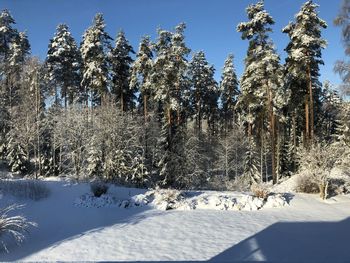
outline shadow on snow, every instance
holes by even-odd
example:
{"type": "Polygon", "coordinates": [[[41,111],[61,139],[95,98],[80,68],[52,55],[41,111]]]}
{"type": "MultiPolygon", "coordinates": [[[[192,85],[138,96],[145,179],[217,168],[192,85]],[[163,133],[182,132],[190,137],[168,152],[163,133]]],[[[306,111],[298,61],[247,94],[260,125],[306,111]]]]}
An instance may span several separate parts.
{"type": "Polygon", "coordinates": [[[246,239],[217,255],[210,259],[211,262],[220,262],[224,261],[237,262],[254,262],[258,261],[273,262],[348,262],[350,259],[350,218],[339,222],[279,222],[270,226],[258,233],[246,239]]]}

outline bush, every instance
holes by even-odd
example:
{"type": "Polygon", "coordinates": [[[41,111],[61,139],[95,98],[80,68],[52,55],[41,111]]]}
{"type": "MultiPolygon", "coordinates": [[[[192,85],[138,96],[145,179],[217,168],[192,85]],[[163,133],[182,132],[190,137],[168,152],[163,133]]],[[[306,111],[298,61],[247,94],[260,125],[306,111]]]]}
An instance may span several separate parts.
{"type": "Polygon", "coordinates": [[[0,188],[1,192],[5,195],[10,194],[16,197],[25,199],[38,200],[48,197],[50,193],[49,189],[43,182],[35,180],[0,180],[0,188]]]}
{"type": "Polygon", "coordinates": [[[320,193],[319,184],[315,181],[314,177],[306,173],[305,173],[298,175],[296,190],[297,192],[308,193],[320,193]]]}
{"type": "Polygon", "coordinates": [[[148,192],[148,195],[153,196],[154,200],[153,202],[158,206],[163,206],[163,208],[161,209],[167,210],[176,209],[179,203],[180,202],[184,200],[184,197],[182,192],[178,190],[172,189],[162,189],[158,187],[156,187],[156,189],[148,192]]]}
{"type": "Polygon", "coordinates": [[[109,187],[108,186],[106,183],[99,181],[93,181],[90,185],[91,190],[95,197],[100,197],[102,194],[106,194],[108,190],[109,187]]]}
{"type": "Polygon", "coordinates": [[[0,209],[0,243],[3,248],[8,252],[5,241],[7,237],[11,238],[19,245],[25,238],[25,233],[27,233],[30,226],[37,226],[37,224],[33,222],[28,221],[25,217],[21,216],[9,216],[9,213],[14,210],[23,207],[19,205],[16,204],[0,209]]]}
{"type": "Polygon", "coordinates": [[[259,183],[260,184],[257,183],[253,184],[252,183],[251,189],[253,196],[266,200],[270,192],[269,188],[267,184],[259,183]]]}

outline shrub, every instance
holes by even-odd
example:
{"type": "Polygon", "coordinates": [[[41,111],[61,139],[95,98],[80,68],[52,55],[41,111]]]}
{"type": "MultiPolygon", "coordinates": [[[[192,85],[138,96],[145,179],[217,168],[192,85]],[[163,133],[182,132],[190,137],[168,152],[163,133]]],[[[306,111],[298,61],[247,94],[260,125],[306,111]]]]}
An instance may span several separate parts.
{"type": "Polygon", "coordinates": [[[253,196],[266,200],[270,192],[269,188],[267,184],[259,183],[254,183],[256,184],[252,184],[251,189],[253,196]]]}
{"type": "Polygon", "coordinates": [[[158,187],[156,187],[156,189],[152,191],[151,191],[147,194],[154,197],[154,201],[152,202],[158,206],[164,206],[163,209],[166,210],[176,209],[179,203],[180,202],[184,200],[184,197],[182,192],[178,190],[172,189],[162,189],[158,187]]]}
{"type": "Polygon", "coordinates": [[[35,180],[0,180],[0,188],[1,192],[5,195],[10,194],[16,197],[25,199],[38,200],[48,197],[50,193],[49,189],[43,182],[35,180]]]}
{"type": "Polygon", "coordinates": [[[19,245],[25,238],[25,233],[27,233],[30,226],[37,226],[37,224],[33,222],[28,221],[25,217],[19,215],[15,216],[10,216],[9,213],[13,210],[24,207],[20,205],[15,204],[10,206],[0,209],[0,243],[3,248],[8,252],[8,250],[6,246],[5,239],[8,237],[12,238],[19,245]]]}
{"type": "Polygon", "coordinates": [[[108,186],[106,183],[99,181],[92,181],[90,185],[91,190],[95,197],[99,197],[103,194],[106,194],[108,190],[109,187],[108,186]]]}
{"type": "Polygon", "coordinates": [[[297,192],[308,193],[320,193],[319,185],[316,181],[312,175],[311,177],[308,173],[304,173],[299,175],[298,174],[296,189],[297,192]]]}
{"type": "Polygon", "coordinates": [[[321,145],[320,143],[316,143],[308,149],[301,149],[299,153],[300,171],[302,175],[307,177],[300,179],[305,181],[300,182],[301,191],[312,191],[315,183],[317,184],[321,199],[326,199],[328,194],[329,179],[332,169],[339,165],[339,164],[344,157],[344,148],[339,147],[335,144],[331,145],[321,145]]]}

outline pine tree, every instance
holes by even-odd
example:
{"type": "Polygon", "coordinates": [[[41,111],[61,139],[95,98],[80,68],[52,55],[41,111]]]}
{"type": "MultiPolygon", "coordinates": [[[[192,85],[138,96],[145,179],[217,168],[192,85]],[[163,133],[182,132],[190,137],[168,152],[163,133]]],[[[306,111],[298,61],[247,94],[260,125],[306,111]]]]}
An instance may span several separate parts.
{"type": "MultiPolygon", "coordinates": [[[[110,80],[109,73],[110,64],[108,58],[108,53],[110,52],[111,48],[110,40],[112,39],[105,30],[105,25],[102,13],[98,13],[94,18],[92,26],[85,31],[80,48],[82,59],[82,80],[81,84],[84,89],[85,97],[90,93],[92,105],[100,105],[102,97],[108,93],[108,85],[110,80]]],[[[88,102],[87,96],[85,101],[88,102]]]]}
{"type": "Polygon", "coordinates": [[[18,30],[14,28],[15,21],[8,10],[6,9],[0,12],[0,85],[0,147],[2,150],[6,150],[6,135],[11,128],[9,125],[13,107],[19,104],[20,100],[18,95],[20,87],[20,76],[25,60],[30,52],[30,46],[26,34],[23,32],[18,32],[18,30]]]}
{"type": "Polygon", "coordinates": [[[116,38],[115,45],[114,49],[112,49],[110,58],[111,62],[112,70],[112,83],[111,92],[115,97],[118,104],[120,105],[121,111],[126,111],[133,110],[135,106],[135,89],[130,85],[131,65],[133,60],[129,55],[135,53],[133,49],[126,38],[124,32],[120,31],[116,38]]]}
{"type": "Polygon", "coordinates": [[[286,49],[288,56],[286,60],[287,84],[291,91],[291,99],[294,115],[298,114],[297,108],[304,108],[304,145],[307,146],[314,141],[315,125],[318,119],[318,115],[320,108],[321,85],[318,80],[319,74],[319,65],[323,64],[321,57],[321,51],[326,45],[326,41],[321,38],[321,28],[327,28],[326,22],[319,17],[316,9],[319,6],[311,1],[306,1],[296,15],[294,22],[290,22],[283,30],[290,38],[290,42],[286,49]],[[304,100],[300,100],[301,96],[304,100]]]}
{"type": "Polygon", "coordinates": [[[184,36],[185,24],[182,23],[175,28],[175,32],[171,32],[163,30],[158,30],[158,39],[154,46],[157,57],[154,62],[151,78],[152,85],[158,89],[155,92],[155,99],[158,104],[159,113],[162,118],[162,137],[160,141],[160,146],[163,150],[163,155],[159,164],[160,170],[160,175],[163,179],[163,184],[168,186],[176,185],[174,169],[178,169],[177,165],[185,161],[178,157],[184,153],[179,152],[183,149],[184,137],[181,133],[186,131],[183,127],[186,121],[183,117],[184,108],[183,107],[183,93],[186,88],[185,84],[186,80],[187,62],[186,57],[190,51],[186,46],[184,40],[184,36]]]}
{"type": "Polygon", "coordinates": [[[7,147],[9,149],[6,157],[8,161],[8,165],[10,169],[11,172],[16,173],[25,173],[29,170],[30,164],[28,160],[28,156],[25,153],[24,148],[18,141],[15,134],[10,132],[9,137],[9,141],[7,147]]]}
{"type": "Polygon", "coordinates": [[[248,142],[248,146],[246,152],[245,151],[244,164],[243,175],[250,185],[263,181],[261,179],[262,175],[259,171],[258,161],[256,149],[256,146],[254,142],[253,138],[250,138],[248,142]]]}
{"type": "Polygon", "coordinates": [[[131,76],[130,85],[132,89],[137,89],[140,91],[139,104],[143,109],[144,119],[147,120],[148,112],[150,107],[149,102],[153,98],[154,92],[152,90],[151,79],[150,79],[153,63],[152,59],[153,55],[151,48],[150,38],[147,36],[142,38],[136,58],[132,66],[132,72],[131,76]]]}
{"type": "Polygon", "coordinates": [[[63,99],[65,108],[67,107],[67,101],[70,105],[81,96],[80,84],[81,78],[81,57],[75,41],[71,34],[67,25],[65,24],[58,24],[55,35],[50,41],[48,48],[47,56],[46,60],[47,74],[48,81],[52,89],[51,93],[54,93],[56,105],[58,103],[59,95],[63,99]]]}
{"type": "Polygon", "coordinates": [[[235,109],[239,94],[240,94],[239,87],[238,88],[239,83],[236,75],[233,63],[234,56],[230,54],[225,61],[220,84],[220,95],[222,106],[222,117],[224,120],[224,127],[225,133],[233,128],[234,119],[236,118],[235,109]]]}
{"type": "Polygon", "coordinates": [[[282,90],[282,69],[280,65],[280,59],[275,50],[272,42],[267,35],[273,30],[269,27],[274,24],[274,20],[264,8],[264,3],[260,0],[257,4],[248,6],[247,13],[249,21],[241,23],[237,26],[237,31],[242,32],[242,39],[250,40],[246,59],[245,60],[245,69],[241,81],[242,94],[238,103],[240,109],[248,126],[248,138],[254,134],[256,140],[260,140],[261,147],[261,151],[266,148],[263,144],[266,131],[268,130],[270,134],[270,142],[272,158],[272,172],[273,182],[277,183],[276,164],[276,138],[278,135],[276,121],[279,114],[286,103],[286,95],[285,90],[282,90]]]}
{"type": "Polygon", "coordinates": [[[203,51],[199,51],[193,55],[193,57],[189,65],[189,76],[191,83],[191,91],[190,96],[191,104],[193,108],[193,116],[196,122],[197,130],[198,134],[202,132],[202,121],[206,119],[210,129],[210,125],[214,115],[217,111],[217,105],[218,93],[217,84],[214,78],[214,67],[207,62],[205,55],[203,51]]]}
{"type": "Polygon", "coordinates": [[[99,149],[100,145],[98,145],[94,144],[95,138],[91,138],[91,144],[89,147],[87,155],[87,166],[86,170],[87,176],[91,178],[94,177],[101,178],[103,175],[103,168],[102,151],[99,149]]]}

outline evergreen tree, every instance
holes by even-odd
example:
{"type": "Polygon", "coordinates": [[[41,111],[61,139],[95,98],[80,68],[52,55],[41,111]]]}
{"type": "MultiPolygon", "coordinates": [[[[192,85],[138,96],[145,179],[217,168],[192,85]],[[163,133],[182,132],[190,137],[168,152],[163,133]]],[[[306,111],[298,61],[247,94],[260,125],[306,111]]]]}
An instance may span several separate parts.
{"type": "Polygon", "coordinates": [[[323,63],[321,56],[321,51],[326,45],[326,41],[321,38],[321,28],[327,28],[326,22],[319,17],[316,9],[319,6],[311,1],[307,1],[302,6],[299,12],[296,14],[294,22],[290,22],[283,30],[290,38],[290,42],[286,49],[288,56],[286,60],[287,84],[291,92],[291,99],[292,111],[295,115],[300,114],[300,108],[304,108],[304,118],[305,124],[303,125],[304,135],[304,145],[307,146],[314,141],[314,136],[315,124],[318,120],[321,104],[321,84],[318,80],[319,76],[319,65],[323,63]],[[304,98],[302,101],[300,98],[304,98]]]}
{"type": "Polygon", "coordinates": [[[261,177],[262,177],[261,173],[259,171],[258,161],[256,147],[253,138],[250,138],[248,142],[248,146],[246,151],[245,154],[244,162],[243,175],[250,185],[261,182],[262,181],[261,177]]]}
{"type": "Polygon", "coordinates": [[[30,52],[30,46],[26,34],[23,32],[19,32],[14,27],[15,21],[8,10],[6,9],[0,12],[0,89],[0,147],[2,150],[6,150],[6,135],[11,127],[9,126],[12,107],[18,105],[19,101],[19,95],[18,97],[20,83],[20,76],[25,60],[30,52]]]}
{"type": "Polygon", "coordinates": [[[46,63],[48,77],[47,77],[54,94],[56,105],[58,102],[59,96],[59,92],[62,99],[63,99],[65,108],[67,107],[67,103],[72,104],[81,94],[80,88],[81,74],[81,57],[75,41],[71,34],[67,25],[65,24],[59,24],[57,28],[55,35],[50,41],[47,54],[46,63]]]}
{"type": "MultiPolygon", "coordinates": [[[[102,13],[98,13],[94,18],[92,26],[85,31],[80,48],[82,59],[82,80],[81,84],[84,89],[85,97],[90,93],[92,105],[100,105],[102,97],[108,93],[108,86],[110,78],[109,73],[110,64],[108,58],[108,53],[110,52],[111,48],[110,40],[112,39],[105,30],[105,25],[102,13]]],[[[85,99],[86,103],[88,102],[87,96],[85,99]]]]}
{"type": "Polygon", "coordinates": [[[158,30],[158,39],[154,46],[157,57],[155,59],[151,78],[153,87],[157,87],[155,94],[155,99],[158,103],[159,114],[162,118],[162,137],[160,141],[160,146],[163,150],[163,155],[159,164],[160,168],[160,175],[163,179],[163,184],[169,186],[176,185],[174,169],[179,169],[176,166],[185,160],[177,157],[183,155],[179,151],[183,148],[184,136],[180,134],[184,131],[183,127],[186,121],[183,117],[183,94],[185,89],[187,65],[186,57],[190,51],[186,46],[184,40],[184,34],[185,24],[180,24],[175,28],[175,32],[171,32],[163,30],[158,30]]]}
{"type": "Polygon", "coordinates": [[[246,9],[249,21],[241,23],[237,26],[237,31],[242,32],[242,39],[250,40],[246,59],[245,60],[245,69],[241,81],[242,94],[238,103],[241,111],[248,126],[248,138],[254,134],[256,140],[260,141],[262,151],[266,148],[263,144],[266,131],[268,130],[270,134],[270,142],[272,158],[272,175],[274,183],[277,183],[276,164],[276,137],[278,136],[276,123],[277,121],[276,117],[280,114],[282,109],[286,103],[286,93],[282,88],[282,69],[280,65],[280,59],[275,50],[272,41],[268,38],[268,33],[272,31],[270,26],[274,24],[274,20],[264,8],[264,3],[260,0],[257,4],[251,5],[246,9]]]}
{"type": "Polygon", "coordinates": [[[193,55],[193,57],[189,65],[189,76],[191,83],[191,93],[190,98],[193,112],[193,116],[196,122],[197,130],[198,133],[202,132],[202,120],[206,119],[208,123],[209,128],[214,115],[217,113],[217,105],[218,93],[217,84],[214,78],[214,67],[207,62],[205,55],[203,51],[199,51],[193,55]]]}
{"type": "Polygon", "coordinates": [[[233,63],[233,58],[234,58],[232,54],[230,54],[225,61],[220,84],[220,95],[222,106],[222,117],[224,120],[224,127],[225,133],[233,128],[234,119],[236,118],[235,109],[239,94],[240,94],[239,87],[238,88],[239,83],[236,75],[233,63]]]}
{"type": "Polygon", "coordinates": [[[139,103],[143,110],[145,121],[147,118],[148,112],[150,107],[149,103],[155,93],[152,90],[151,82],[150,78],[153,64],[152,57],[153,59],[153,54],[151,48],[150,38],[147,36],[142,38],[136,58],[132,66],[132,71],[130,83],[131,88],[136,89],[140,91],[139,103]]]}
{"type": "Polygon", "coordinates": [[[131,65],[133,60],[130,56],[130,52],[131,54],[135,53],[127,40],[123,31],[120,31],[117,36],[114,49],[112,49],[110,58],[111,62],[112,70],[112,83],[111,92],[115,97],[118,104],[120,105],[121,111],[126,111],[134,109],[135,99],[135,89],[130,85],[131,65]]]}

